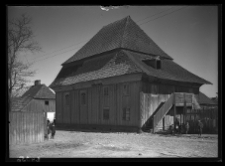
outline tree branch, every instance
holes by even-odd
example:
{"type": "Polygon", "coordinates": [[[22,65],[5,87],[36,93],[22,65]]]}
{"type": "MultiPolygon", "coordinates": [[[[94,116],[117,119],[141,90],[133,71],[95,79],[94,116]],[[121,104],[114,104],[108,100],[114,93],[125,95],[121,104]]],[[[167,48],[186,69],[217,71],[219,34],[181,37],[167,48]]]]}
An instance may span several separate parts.
{"type": "Polygon", "coordinates": [[[19,61],[18,58],[19,55],[28,51],[33,53],[41,50],[41,48],[38,43],[34,41],[34,35],[32,30],[30,26],[32,19],[24,14],[18,19],[14,20],[8,22],[8,72],[9,76],[8,80],[9,84],[8,86],[9,92],[10,97],[17,95],[17,91],[18,92],[24,88],[26,83],[28,82],[27,78],[33,76],[35,72],[30,70],[30,66],[29,64],[25,64],[19,61]]]}

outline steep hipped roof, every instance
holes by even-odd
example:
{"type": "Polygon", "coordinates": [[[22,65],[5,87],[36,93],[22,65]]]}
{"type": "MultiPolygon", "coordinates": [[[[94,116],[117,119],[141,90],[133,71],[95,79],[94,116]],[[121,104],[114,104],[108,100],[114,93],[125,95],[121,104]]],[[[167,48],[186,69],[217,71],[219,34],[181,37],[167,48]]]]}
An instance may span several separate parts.
{"type": "Polygon", "coordinates": [[[193,74],[174,62],[172,58],[159,48],[145,32],[128,16],[128,17],[112,23],[104,27],[86,44],[76,53],[63,64],[63,67],[53,82],[50,86],[51,87],[67,85],[94,80],[134,73],[144,73],[149,76],[161,79],[175,81],[183,83],[195,83],[200,85],[205,84],[211,84],[211,83],[193,74]],[[161,60],[161,69],[156,69],[148,65],[143,62],[144,59],[151,59],[156,57],[161,60]]]}
{"type": "Polygon", "coordinates": [[[32,99],[55,99],[55,94],[44,84],[39,84],[41,85],[36,85],[32,86],[19,98],[14,101],[13,100],[12,106],[12,110],[15,111],[19,111],[25,107],[25,106],[29,104],[32,99]]]}
{"type": "Polygon", "coordinates": [[[135,22],[129,16],[127,17],[112,23],[105,26],[95,35],[78,51],[70,58],[65,62],[63,64],[71,63],[72,62],[98,54],[112,50],[118,48],[123,48],[145,53],[154,56],[159,56],[162,58],[173,59],[163,51],[135,22]]]}
{"type": "Polygon", "coordinates": [[[51,87],[65,85],[71,85],[77,83],[106,78],[128,74],[135,73],[145,73],[150,76],[156,78],[169,80],[181,82],[196,83],[200,84],[209,83],[209,82],[191,73],[177,64],[171,60],[161,60],[162,65],[161,69],[156,69],[146,64],[141,60],[148,58],[152,58],[147,55],[126,50],[119,50],[99,57],[89,59],[80,64],[68,66],[68,67],[64,66],[56,78],[50,86],[51,87]]]}

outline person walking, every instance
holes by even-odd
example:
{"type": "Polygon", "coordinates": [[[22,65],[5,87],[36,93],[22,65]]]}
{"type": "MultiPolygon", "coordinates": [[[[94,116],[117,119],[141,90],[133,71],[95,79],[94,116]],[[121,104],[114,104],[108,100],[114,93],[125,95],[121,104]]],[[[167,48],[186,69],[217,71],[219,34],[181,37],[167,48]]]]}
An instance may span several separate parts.
{"type": "Polygon", "coordinates": [[[51,135],[51,137],[53,140],[56,132],[55,129],[55,118],[52,123],[50,125],[51,135]]]}
{"type": "Polygon", "coordinates": [[[187,122],[186,125],[186,134],[188,134],[190,126],[189,127],[189,122],[187,122]]]}
{"type": "Polygon", "coordinates": [[[203,124],[201,121],[202,120],[198,120],[198,128],[199,134],[197,134],[201,137],[202,134],[203,124]]]}

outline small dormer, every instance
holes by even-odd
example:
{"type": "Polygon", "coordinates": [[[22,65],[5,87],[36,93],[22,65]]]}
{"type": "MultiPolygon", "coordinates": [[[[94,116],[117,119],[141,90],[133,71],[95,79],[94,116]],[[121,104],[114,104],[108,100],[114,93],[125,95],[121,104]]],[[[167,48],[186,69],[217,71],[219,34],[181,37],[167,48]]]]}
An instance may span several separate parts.
{"type": "Polygon", "coordinates": [[[41,84],[41,80],[35,80],[34,82],[34,86],[42,85],[41,84]]]}
{"type": "Polygon", "coordinates": [[[155,69],[161,69],[161,61],[159,56],[155,57],[151,59],[147,59],[143,60],[142,61],[149,66],[153,67],[155,69]]]}

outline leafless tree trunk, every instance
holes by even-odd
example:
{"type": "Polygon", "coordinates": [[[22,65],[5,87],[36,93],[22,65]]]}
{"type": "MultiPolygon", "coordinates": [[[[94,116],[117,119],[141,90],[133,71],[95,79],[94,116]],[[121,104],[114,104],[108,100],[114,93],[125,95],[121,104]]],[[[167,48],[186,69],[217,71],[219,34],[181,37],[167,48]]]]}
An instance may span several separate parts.
{"type": "Polygon", "coordinates": [[[9,106],[11,106],[12,99],[17,96],[18,96],[19,92],[24,89],[25,86],[28,81],[27,78],[33,76],[35,72],[30,70],[30,68],[31,64],[24,64],[20,59],[19,61],[19,56],[21,56],[28,52],[33,53],[41,50],[41,49],[38,43],[34,41],[34,37],[33,32],[30,26],[31,20],[31,18],[23,14],[20,18],[12,21],[10,19],[8,22],[8,84],[9,102],[9,106]]]}

